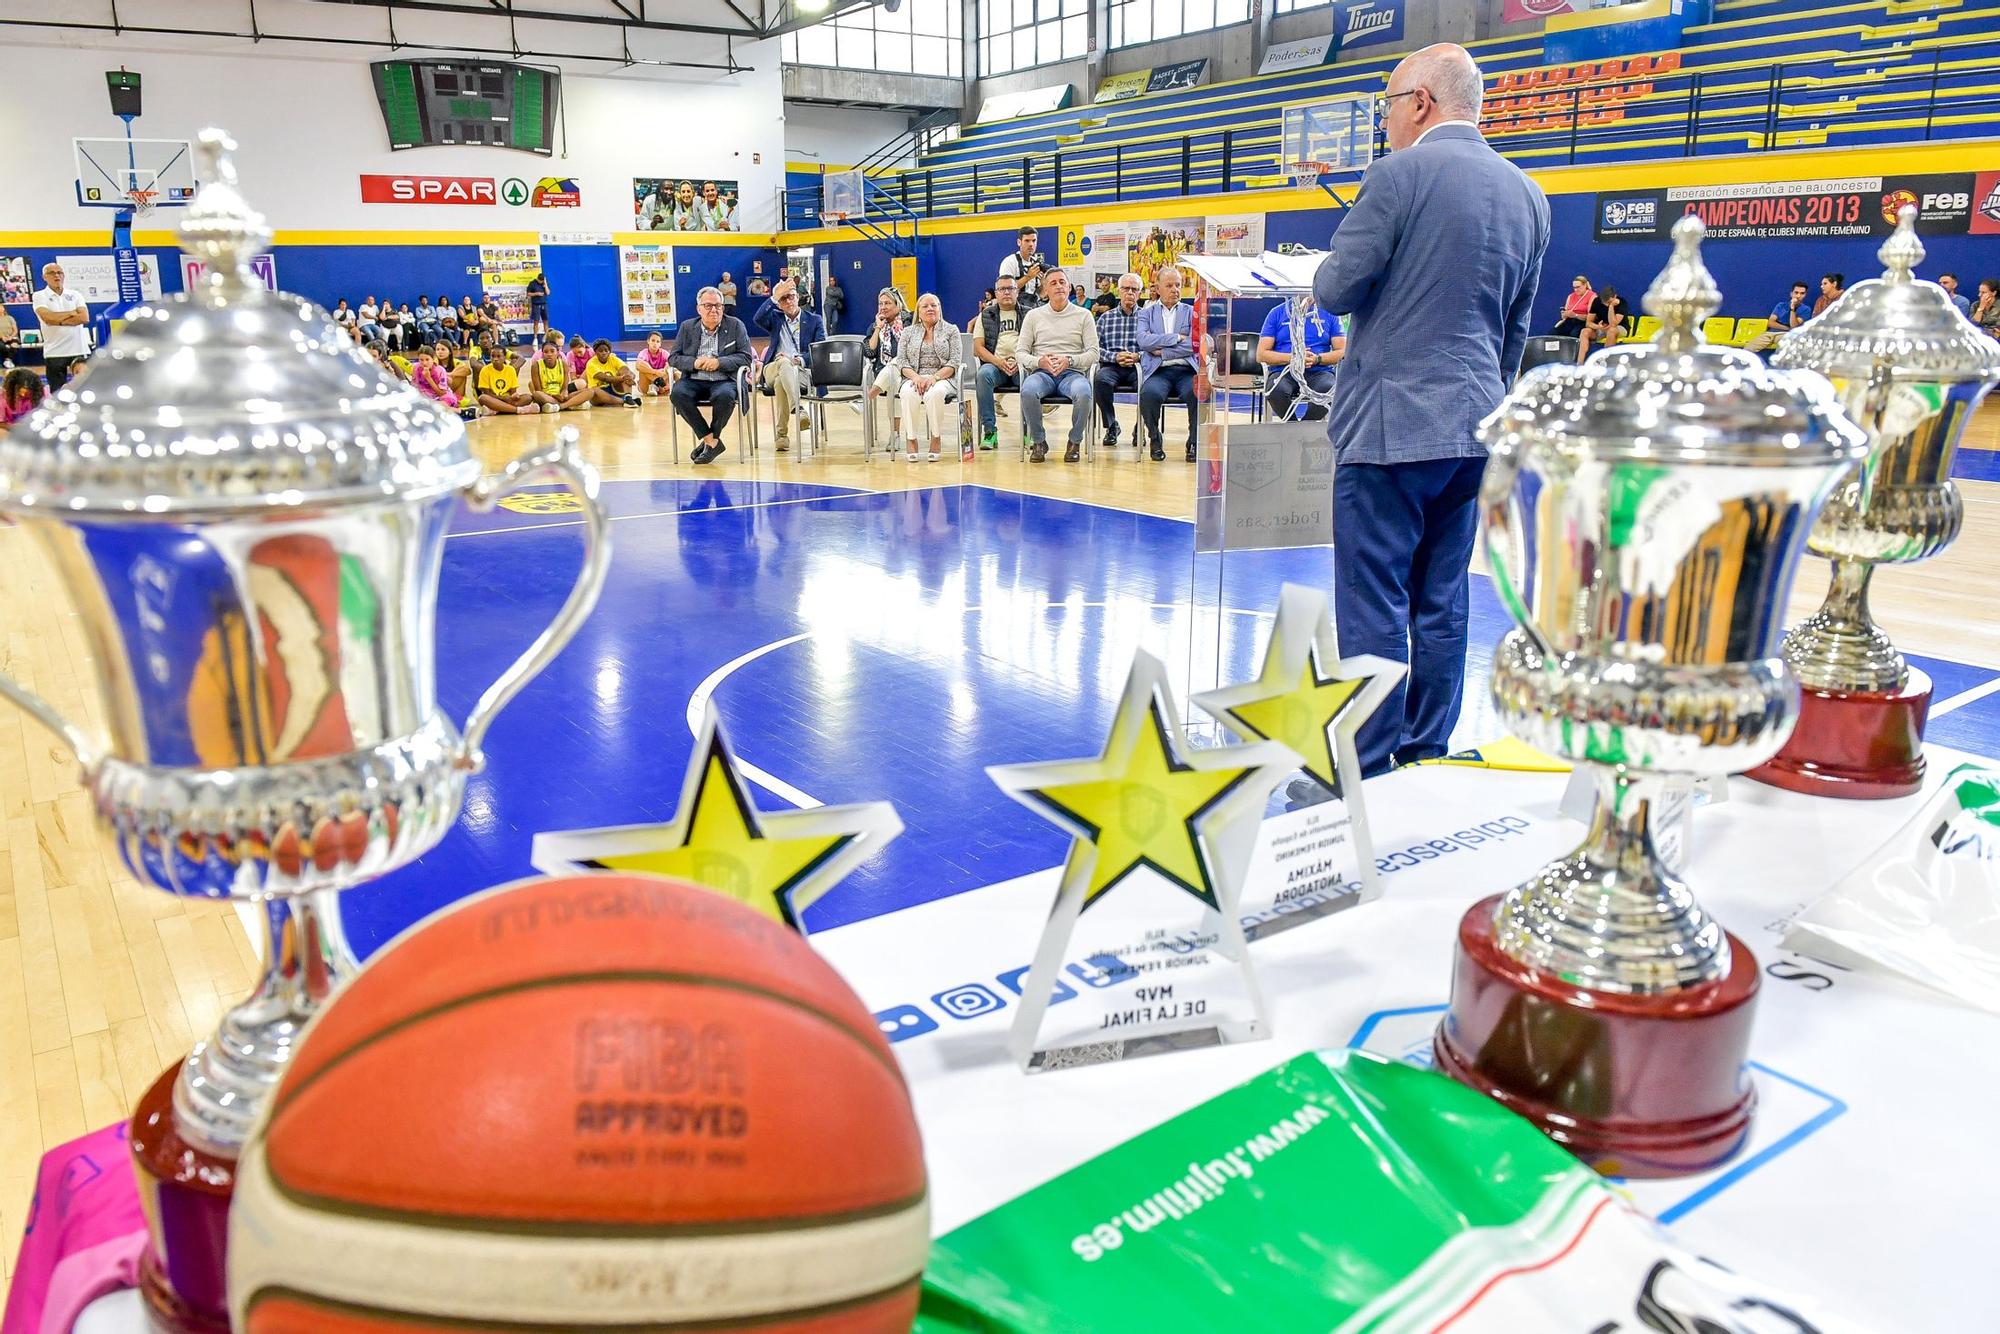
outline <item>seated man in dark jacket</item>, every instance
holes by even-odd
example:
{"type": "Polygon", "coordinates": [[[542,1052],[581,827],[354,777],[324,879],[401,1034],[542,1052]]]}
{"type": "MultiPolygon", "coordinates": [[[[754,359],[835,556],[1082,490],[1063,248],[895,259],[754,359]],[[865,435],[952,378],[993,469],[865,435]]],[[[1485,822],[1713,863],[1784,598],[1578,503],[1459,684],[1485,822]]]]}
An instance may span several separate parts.
{"type": "Polygon", "coordinates": [[[770,337],[761,373],[762,383],[775,397],[775,449],[780,453],[789,450],[789,428],[796,418],[803,436],[807,414],[802,398],[810,387],[810,347],[827,335],[820,316],[803,306],[803,296],[794,280],[788,277],[774,285],[770,298],[755,313],[752,321],[770,337]]]}
{"type": "Polygon", "coordinates": [[[695,464],[708,464],[726,450],[721,434],[737,404],[737,375],[750,364],[752,348],[747,330],[739,319],[724,314],[721,293],[713,286],[702,288],[697,297],[698,320],[680,323],[669,363],[677,378],[669,394],[675,410],[698,436],[691,458],[695,464]],[[700,409],[703,404],[711,409],[706,421],[700,409]]]}

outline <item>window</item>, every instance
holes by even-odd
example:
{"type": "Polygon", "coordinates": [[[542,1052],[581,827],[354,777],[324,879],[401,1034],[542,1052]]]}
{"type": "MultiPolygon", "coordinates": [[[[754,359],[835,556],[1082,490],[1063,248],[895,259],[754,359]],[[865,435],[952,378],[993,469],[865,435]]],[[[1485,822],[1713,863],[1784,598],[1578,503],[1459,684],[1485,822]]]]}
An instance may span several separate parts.
{"type": "Polygon", "coordinates": [[[781,59],[787,63],[902,73],[918,73],[959,78],[963,77],[962,0],[906,0],[897,14],[886,13],[878,4],[851,9],[781,38],[781,59]]]}
{"type": "Polygon", "coordinates": [[[1333,0],[1276,0],[1275,12],[1280,14],[1325,7],[1333,3],[1333,0]]]}
{"type": "Polygon", "coordinates": [[[982,78],[1085,57],[1088,53],[1088,11],[1091,0],[978,0],[978,68],[982,78]]]}
{"type": "MultiPolygon", "coordinates": [[[[1245,22],[1249,20],[1249,0],[1110,0],[1110,48],[1128,47],[1245,22]]],[[[1331,0],[1278,0],[1280,11],[1327,3],[1331,0]]]]}

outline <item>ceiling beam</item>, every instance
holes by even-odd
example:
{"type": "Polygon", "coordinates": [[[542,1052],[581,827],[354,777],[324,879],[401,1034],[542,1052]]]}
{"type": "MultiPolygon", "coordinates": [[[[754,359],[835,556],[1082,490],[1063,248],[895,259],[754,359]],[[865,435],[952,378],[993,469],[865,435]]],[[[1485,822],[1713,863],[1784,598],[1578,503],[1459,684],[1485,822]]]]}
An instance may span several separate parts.
{"type": "Polygon", "coordinates": [[[631,30],[689,33],[708,35],[760,37],[767,35],[746,21],[741,24],[675,22],[653,18],[631,18],[613,14],[577,13],[526,8],[510,3],[503,10],[495,0],[482,5],[472,0],[318,0],[324,4],[341,4],[356,7],[386,9],[392,7],[403,12],[425,12],[477,17],[509,17],[516,20],[618,27],[631,30]]]}

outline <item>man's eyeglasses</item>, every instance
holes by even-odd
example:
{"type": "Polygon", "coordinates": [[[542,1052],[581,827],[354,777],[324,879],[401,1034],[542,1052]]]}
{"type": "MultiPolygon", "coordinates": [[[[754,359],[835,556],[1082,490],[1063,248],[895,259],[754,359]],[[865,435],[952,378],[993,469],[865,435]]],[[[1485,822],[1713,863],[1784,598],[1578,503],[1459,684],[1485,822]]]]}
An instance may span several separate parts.
{"type": "Polygon", "coordinates": [[[1402,92],[1390,94],[1385,94],[1381,97],[1384,102],[1390,102],[1405,97],[1410,97],[1425,90],[1419,89],[1413,89],[1402,92]]]}

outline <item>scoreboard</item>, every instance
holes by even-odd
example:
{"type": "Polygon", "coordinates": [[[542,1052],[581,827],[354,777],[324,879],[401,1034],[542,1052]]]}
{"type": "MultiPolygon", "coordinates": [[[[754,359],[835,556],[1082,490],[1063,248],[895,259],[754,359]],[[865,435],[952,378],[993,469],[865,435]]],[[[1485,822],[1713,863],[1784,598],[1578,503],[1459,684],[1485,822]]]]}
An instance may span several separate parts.
{"type": "Polygon", "coordinates": [[[560,103],[560,73],[508,62],[436,61],[383,61],[372,64],[374,83],[392,149],[445,145],[494,146],[551,155],[554,126],[560,103]]]}

